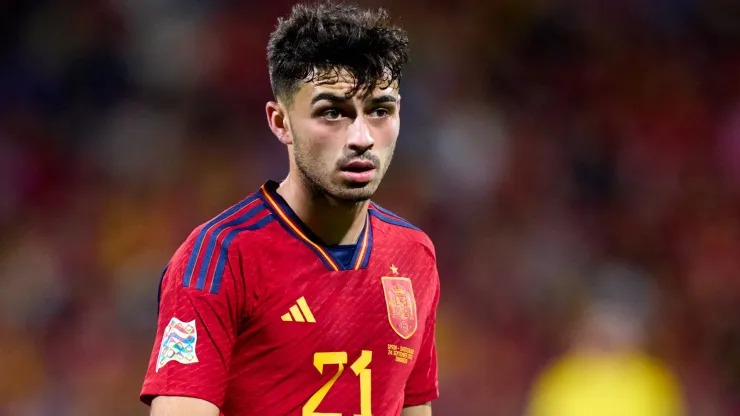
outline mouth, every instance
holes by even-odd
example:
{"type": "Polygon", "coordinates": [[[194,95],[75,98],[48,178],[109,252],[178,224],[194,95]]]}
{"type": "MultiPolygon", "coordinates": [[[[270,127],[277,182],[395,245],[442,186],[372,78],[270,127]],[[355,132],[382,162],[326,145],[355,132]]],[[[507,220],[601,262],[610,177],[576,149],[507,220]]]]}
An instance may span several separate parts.
{"type": "Polygon", "coordinates": [[[363,172],[375,169],[375,165],[373,162],[365,160],[360,160],[358,161],[354,161],[347,164],[342,167],[341,170],[347,172],[363,172]]]}
{"type": "Polygon", "coordinates": [[[342,167],[341,170],[343,176],[351,182],[360,183],[365,183],[369,182],[374,178],[376,170],[375,164],[373,162],[365,160],[358,161],[354,161],[342,167]]]}

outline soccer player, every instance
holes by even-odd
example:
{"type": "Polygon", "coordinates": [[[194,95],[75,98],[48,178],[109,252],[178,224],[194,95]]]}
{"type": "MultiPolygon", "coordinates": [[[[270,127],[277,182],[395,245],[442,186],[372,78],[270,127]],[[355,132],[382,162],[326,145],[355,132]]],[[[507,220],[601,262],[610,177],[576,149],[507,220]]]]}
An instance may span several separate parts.
{"type": "Polygon", "coordinates": [[[399,79],[407,58],[408,38],[403,30],[390,24],[386,11],[363,10],[353,5],[295,5],[289,17],[280,20],[268,44],[269,69],[275,100],[265,105],[269,126],[276,137],[288,148],[289,174],[283,182],[267,181],[258,191],[194,230],[174,255],[162,276],[157,334],[141,394],[154,416],[281,416],[285,415],[364,416],[431,416],[430,401],[438,397],[435,319],[440,290],[434,248],[427,235],[401,218],[370,201],[389,166],[399,131],[399,79]]]}

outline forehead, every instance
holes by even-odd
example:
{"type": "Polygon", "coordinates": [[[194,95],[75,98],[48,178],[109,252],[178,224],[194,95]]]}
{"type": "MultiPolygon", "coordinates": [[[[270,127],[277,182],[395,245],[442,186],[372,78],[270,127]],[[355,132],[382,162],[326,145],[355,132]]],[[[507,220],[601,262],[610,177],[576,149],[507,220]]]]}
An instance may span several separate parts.
{"type": "MultiPolygon", "coordinates": [[[[329,81],[322,81],[322,76],[316,77],[319,81],[312,81],[302,82],[300,88],[296,94],[295,99],[296,102],[310,102],[313,97],[322,93],[330,93],[342,97],[346,96],[355,86],[355,77],[345,69],[334,75],[329,75],[329,81]]],[[[380,80],[372,91],[365,96],[361,90],[353,96],[353,100],[358,100],[385,95],[398,96],[399,88],[397,80],[390,84],[386,81],[380,80]]]]}

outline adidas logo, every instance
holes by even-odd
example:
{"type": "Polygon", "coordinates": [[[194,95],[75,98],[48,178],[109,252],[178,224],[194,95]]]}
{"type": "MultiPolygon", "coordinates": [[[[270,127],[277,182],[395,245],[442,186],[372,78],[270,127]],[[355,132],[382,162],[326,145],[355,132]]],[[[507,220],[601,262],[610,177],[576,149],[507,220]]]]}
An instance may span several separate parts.
{"type": "Polygon", "coordinates": [[[287,322],[301,322],[316,323],[315,319],[311,311],[308,306],[304,297],[300,297],[296,302],[296,305],[294,305],[290,308],[290,312],[285,314],[281,316],[281,320],[287,322]]]}

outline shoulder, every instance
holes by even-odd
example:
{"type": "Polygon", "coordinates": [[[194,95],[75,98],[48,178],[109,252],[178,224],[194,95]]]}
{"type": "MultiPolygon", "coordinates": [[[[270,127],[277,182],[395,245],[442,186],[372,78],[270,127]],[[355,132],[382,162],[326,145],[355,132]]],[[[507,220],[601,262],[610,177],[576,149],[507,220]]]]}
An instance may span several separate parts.
{"type": "Polygon", "coordinates": [[[200,253],[204,251],[213,250],[216,245],[225,245],[230,246],[237,236],[240,236],[239,243],[243,241],[241,237],[255,235],[274,219],[261,198],[256,194],[252,194],[239,202],[223,211],[216,216],[201,224],[193,230],[183,244],[184,251],[200,253]]]}
{"type": "Polygon", "coordinates": [[[398,215],[382,207],[375,202],[371,202],[368,210],[371,216],[377,220],[377,229],[391,237],[412,244],[417,244],[429,253],[432,259],[436,261],[436,253],[434,245],[432,241],[426,233],[398,215]]]}
{"type": "Polygon", "coordinates": [[[252,194],[194,229],[176,251],[168,267],[178,269],[178,274],[182,276],[184,285],[188,286],[199,280],[200,284],[211,275],[221,273],[232,252],[241,246],[249,245],[264,227],[273,221],[273,217],[257,194],[252,194]]]}

